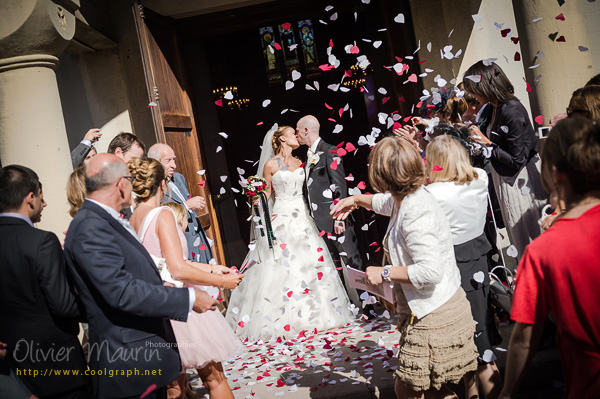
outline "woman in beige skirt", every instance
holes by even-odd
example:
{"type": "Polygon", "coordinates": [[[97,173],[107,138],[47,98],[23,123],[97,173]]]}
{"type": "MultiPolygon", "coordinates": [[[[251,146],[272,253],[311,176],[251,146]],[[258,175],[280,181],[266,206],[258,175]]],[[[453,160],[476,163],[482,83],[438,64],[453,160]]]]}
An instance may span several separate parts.
{"type": "Polygon", "coordinates": [[[399,364],[395,374],[395,391],[398,398],[446,398],[455,395],[446,384],[460,382],[463,377],[474,385],[477,353],[473,338],[475,327],[469,303],[461,286],[460,273],[456,264],[450,227],[445,214],[435,199],[423,185],[425,181],[424,165],[416,149],[406,141],[395,137],[385,138],[374,147],[369,157],[369,177],[371,185],[380,194],[370,195],[357,195],[345,198],[338,202],[331,213],[339,220],[345,219],[351,211],[361,206],[391,218],[383,243],[386,256],[385,267],[368,267],[366,273],[367,282],[371,284],[393,284],[396,297],[396,306],[399,314],[398,329],[400,333],[399,364]]]}

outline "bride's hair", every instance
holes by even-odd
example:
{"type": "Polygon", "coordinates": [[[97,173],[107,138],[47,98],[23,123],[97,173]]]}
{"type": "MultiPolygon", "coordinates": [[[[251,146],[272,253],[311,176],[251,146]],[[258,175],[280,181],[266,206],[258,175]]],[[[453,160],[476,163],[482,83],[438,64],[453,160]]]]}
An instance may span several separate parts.
{"type": "Polygon", "coordinates": [[[133,192],[135,193],[137,202],[144,202],[156,194],[163,180],[165,181],[166,173],[162,164],[157,160],[149,158],[139,159],[141,158],[134,158],[128,163],[129,171],[134,178],[132,182],[133,192]]]}
{"type": "Polygon", "coordinates": [[[273,133],[272,140],[272,146],[274,154],[277,155],[281,151],[282,143],[281,138],[287,129],[294,129],[290,126],[281,126],[273,133]]]}

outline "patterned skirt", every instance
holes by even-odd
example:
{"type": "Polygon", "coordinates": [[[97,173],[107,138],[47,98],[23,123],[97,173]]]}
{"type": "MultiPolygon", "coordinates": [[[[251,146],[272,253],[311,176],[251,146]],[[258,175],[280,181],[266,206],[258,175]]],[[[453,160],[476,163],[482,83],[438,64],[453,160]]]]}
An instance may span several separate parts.
{"type": "Polygon", "coordinates": [[[476,370],[478,353],[473,339],[475,328],[470,306],[463,289],[458,287],[457,292],[442,306],[421,319],[413,318],[405,297],[401,289],[396,290],[397,309],[399,314],[398,328],[401,334],[398,357],[399,363],[394,376],[415,391],[425,391],[431,388],[439,390],[444,384],[451,383],[457,384],[467,372],[476,370]]]}

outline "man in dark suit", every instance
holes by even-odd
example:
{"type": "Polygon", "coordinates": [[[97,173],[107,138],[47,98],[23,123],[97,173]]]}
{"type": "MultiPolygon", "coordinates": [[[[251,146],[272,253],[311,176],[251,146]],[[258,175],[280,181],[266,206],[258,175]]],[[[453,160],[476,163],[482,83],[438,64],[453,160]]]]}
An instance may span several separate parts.
{"type": "Polygon", "coordinates": [[[93,144],[101,138],[102,134],[100,131],[101,129],[94,128],[87,131],[83,139],[73,151],[71,151],[71,156],[73,168],[76,168],[83,164],[91,150],[94,149],[93,144]]]}
{"type": "MultiPolygon", "coordinates": [[[[348,193],[342,159],[337,156],[337,148],[323,141],[319,135],[320,124],[314,116],[306,115],[297,122],[296,134],[299,144],[309,146],[305,168],[306,172],[305,197],[318,229],[326,232],[325,241],[334,260],[341,259],[345,265],[358,269],[363,270],[363,262],[357,247],[357,239],[350,220],[342,221],[334,221],[329,213],[333,205],[334,200],[347,197],[348,193]]],[[[355,290],[349,287],[345,269],[342,269],[340,275],[346,282],[346,287],[350,300],[358,306],[359,301],[355,290]]]]}
{"type": "Polygon", "coordinates": [[[67,280],[64,257],[59,240],[53,233],[37,229],[32,224],[41,221],[41,213],[46,204],[43,198],[42,186],[36,173],[30,169],[19,165],[10,165],[0,169],[0,312],[2,319],[0,323],[0,341],[7,344],[7,360],[0,360],[0,369],[7,371],[6,364],[36,397],[85,398],[92,396],[88,378],[83,374],[87,367],[81,346],[77,338],[79,327],[77,319],[79,313],[71,287],[67,280]],[[77,372],[81,375],[62,375],[63,371],[77,372]]]}
{"type": "Polygon", "coordinates": [[[191,288],[178,288],[163,286],[158,270],[129,223],[120,217],[119,211],[130,204],[132,187],[128,168],[123,160],[112,154],[99,154],[87,164],[85,178],[87,194],[84,204],[69,226],[65,244],[65,252],[68,268],[74,278],[79,295],[84,305],[89,325],[89,351],[90,369],[104,372],[91,376],[95,398],[137,398],[149,389],[160,388],[147,397],[154,398],[164,397],[164,386],[177,379],[181,365],[172,329],[168,319],[186,321],[190,310],[201,312],[216,308],[217,302],[203,291],[191,288]]]}
{"type": "Polygon", "coordinates": [[[169,179],[168,186],[171,192],[166,194],[162,202],[173,201],[181,204],[186,208],[188,219],[188,226],[185,232],[189,252],[188,259],[203,263],[209,263],[213,257],[212,254],[209,241],[197,215],[196,211],[201,210],[206,206],[206,202],[204,198],[199,196],[191,197],[187,185],[185,178],[182,174],[175,172],[176,167],[175,154],[172,148],[166,144],[159,143],[152,146],[148,152],[148,156],[159,161],[164,167],[169,179]]]}

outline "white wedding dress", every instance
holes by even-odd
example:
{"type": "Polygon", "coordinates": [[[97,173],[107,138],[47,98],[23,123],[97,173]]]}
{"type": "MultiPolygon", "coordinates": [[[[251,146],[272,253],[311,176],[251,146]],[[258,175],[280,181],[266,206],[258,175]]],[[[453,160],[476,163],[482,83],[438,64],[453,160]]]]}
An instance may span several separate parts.
{"type": "Polygon", "coordinates": [[[245,277],[242,282],[232,293],[226,319],[240,338],[268,340],[272,337],[296,338],[302,330],[308,330],[311,334],[314,329],[321,331],[345,325],[354,320],[348,297],[324,241],[320,236],[303,198],[303,187],[306,173],[302,167],[294,171],[280,170],[271,177],[275,200],[271,210],[273,231],[276,239],[273,249],[269,249],[266,238],[257,233],[256,243],[247,256],[246,261],[253,260],[257,263],[245,271],[245,277]]]}

